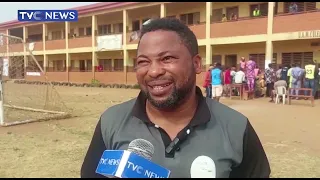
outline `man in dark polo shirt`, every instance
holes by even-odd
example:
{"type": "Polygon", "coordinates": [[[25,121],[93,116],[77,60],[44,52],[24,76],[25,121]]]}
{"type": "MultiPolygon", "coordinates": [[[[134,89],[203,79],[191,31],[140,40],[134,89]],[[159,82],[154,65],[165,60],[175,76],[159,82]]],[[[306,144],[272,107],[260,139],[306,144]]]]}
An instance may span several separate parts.
{"type": "Polygon", "coordinates": [[[201,74],[201,58],[199,54],[197,40],[193,32],[178,19],[155,19],[143,27],[137,53],[137,60],[136,75],[141,91],[136,98],[109,108],[100,117],[81,169],[81,177],[103,177],[94,171],[104,150],[125,150],[132,140],[140,138],[151,142],[154,146],[155,150],[152,161],[172,171],[169,177],[191,178],[190,171],[192,162],[199,156],[206,156],[212,159],[215,165],[207,168],[215,168],[216,173],[215,177],[225,178],[230,177],[270,177],[270,166],[264,150],[256,133],[246,117],[240,113],[214,100],[203,96],[200,88],[196,86],[196,74],[201,74]],[[172,149],[170,144],[177,136],[181,142],[172,149]]]}

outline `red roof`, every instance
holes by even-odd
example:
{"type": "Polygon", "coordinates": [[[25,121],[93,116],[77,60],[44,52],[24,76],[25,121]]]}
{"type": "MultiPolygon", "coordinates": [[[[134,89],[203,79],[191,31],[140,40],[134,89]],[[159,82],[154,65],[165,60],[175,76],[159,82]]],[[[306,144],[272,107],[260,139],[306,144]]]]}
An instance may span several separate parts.
{"type": "MultiPolygon", "coordinates": [[[[109,9],[121,7],[140,3],[142,2],[100,2],[102,3],[97,3],[90,5],[82,6],[74,8],[70,8],[69,10],[78,10],[78,15],[84,15],[89,13],[101,11],[109,9]]],[[[26,22],[15,20],[14,21],[10,21],[2,23],[0,23],[0,29],[4,29],[20,25],[32,24],[34,22],[26,22]]]]}

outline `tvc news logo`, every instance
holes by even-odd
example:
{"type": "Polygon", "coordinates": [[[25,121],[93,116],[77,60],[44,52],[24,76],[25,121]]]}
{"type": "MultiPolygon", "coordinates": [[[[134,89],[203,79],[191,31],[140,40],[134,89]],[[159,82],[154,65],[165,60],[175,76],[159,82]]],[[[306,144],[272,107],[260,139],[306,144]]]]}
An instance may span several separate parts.
{"type": "Polygon", "coordinates": [[[18,10],[18,20],[20,21],[39,22],[55,22],[78,21],[78,11],[76,10],[18,10]]]}

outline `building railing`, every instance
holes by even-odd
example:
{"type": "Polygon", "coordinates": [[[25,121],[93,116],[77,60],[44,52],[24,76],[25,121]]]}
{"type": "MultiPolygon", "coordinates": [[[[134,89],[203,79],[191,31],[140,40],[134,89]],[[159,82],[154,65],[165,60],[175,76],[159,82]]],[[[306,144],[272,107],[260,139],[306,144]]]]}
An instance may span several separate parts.
{"type": "Polygon", "coordinates": [[[223,21],[222,20],[218,21],[211,20],[211,24],[216,23],[221,23],[234,22],[238,21],[251,20],[258,19],[267,18],[267,16],[258,16],[254,17],[250,16],[245,16],[247,17],[238,17],[235,19],[234,19],[223,21]]]}
{"type": "Polygon", "coordinates": [[[294,15],[305,14],[309,13],[320,12],[320,9],[314,9],[316,10],[304,11],[297,12],[291,13],[287,13],[281,12],[274,15],[275,17],[280,16],[287,16],[294,15]]]}

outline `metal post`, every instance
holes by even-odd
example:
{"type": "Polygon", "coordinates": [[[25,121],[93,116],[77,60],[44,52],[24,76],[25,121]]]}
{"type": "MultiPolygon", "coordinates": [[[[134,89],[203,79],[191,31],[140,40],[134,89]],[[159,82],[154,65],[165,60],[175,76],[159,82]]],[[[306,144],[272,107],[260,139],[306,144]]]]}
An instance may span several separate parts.
{"type": "Polygon", "coordinates": [[[4,81],[0,80],[0,124],[1,126],[4,125],[4,108],[3,103],[4,105],[3,100],[4,102],[3,93],[3,82],[4,81]]]}

